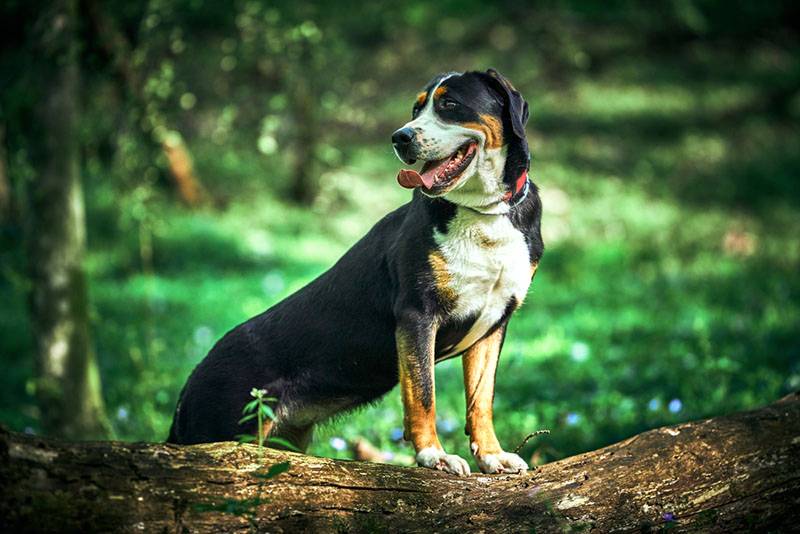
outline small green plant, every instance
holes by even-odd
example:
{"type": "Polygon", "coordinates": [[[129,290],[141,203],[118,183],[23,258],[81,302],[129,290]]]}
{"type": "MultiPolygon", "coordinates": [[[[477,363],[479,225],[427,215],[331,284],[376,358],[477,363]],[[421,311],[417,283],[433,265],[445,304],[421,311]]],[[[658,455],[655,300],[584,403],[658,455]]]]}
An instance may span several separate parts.
{"type": "Polygon", "coordinates": [[[250,393],[254,400],[247,403],[242,410],[243,417],[239,421],[240,425],[255,419],[257,420],[257,431],[256,435],[246,434],[237,435],[240,443],[252,443],[257,442],[259,448],[263,447],[265,439],[264,432],[264,423],[267,418],[275,422],[276,418],[274,411],[267,403],[276,401],[275,397],[268,397],[265,389],[253,388],[250,393]]]}
{"type": "Polygon", "coordinates": [[[277,401],[276,398],[267,396],[267,391],[263,389],[253,388],[250,393],[253,400],[247,403],[242,410],[243,417],[239,421],[240,425],[255,419],[257,422],[257,427],[256,434],[241,434],[237,436],[240,443],[257,443],[260,450],[264,447],[264,442],[275,444],[296,452],[300,452],[298,448],[288,441],[279,437],[266,437],[264,430],[264,422],[268,419],[274,422],[276,418],[274,411],[268,403],[277,401]]]}
{"type": "MultiPolygon", "coordinates": [[[[220,502],[198,503],[193,506],[195,510],[203,512],[218,512],[241,516],[247,519],[252,532],[258,532],[257,511],[260,506],[269,501],[262,496],[265,483],[269,480],[289,470],[290,462],[286,461],[269,466],[265,472],[255,472],[251,475],[258,480],[256,497],[246,499],[227,499],[220,502]]],[[[273,443],[294,451],[300,451],[293,444],[280,437],[265,437],[264,424],[268,419],[274,422],[276,418],[273,408],[267,403],[276,401],[275,397],[268,397],[265,389],[253,388],[249,395],[254,398],[244,406],[239,424],[243,424],[255,419],[257,424],[256,434],[242,434],[237,437],[240,443],[257,443],[259,452],[263,452],[264,443],[273,443]]]]}

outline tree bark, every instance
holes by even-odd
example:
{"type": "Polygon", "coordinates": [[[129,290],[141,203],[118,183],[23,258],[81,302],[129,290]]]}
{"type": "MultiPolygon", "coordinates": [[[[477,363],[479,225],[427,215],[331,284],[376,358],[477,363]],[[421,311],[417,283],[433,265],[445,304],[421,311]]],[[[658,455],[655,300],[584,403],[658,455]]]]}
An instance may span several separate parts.
{"type": "Polygon", "coordinates": [[[11,187],[7,171],[7,160],[5,144],[5,125],[0,121],[0,223],[2,223],[10,216],[11,206],[11,187]]]}
{"type": "Polygon", "coordinates": [[[797,528],[797,510],[800,503],[800,394],[794,394],[759,410],[652,430],[602,449],[548,464],[522,475],[477,475],[461,478],[426,469],[333,460],[271,450],[260,453],[255,446],[224,443],[181,447],[163,444],[101,443],[65,443],[12,433],[0,433],[0,520],[10,529],[57,531],[229,532],[250,530],[268,532],[578,532],[648,532],[669,529],[679,532],[789,532],[797,528]],[[269,466],[288,461],[290,470],[273,478],[258,478],[269,466]]]}
{"type": "MultiPolygon", "coordinates": [[[[317,183],[314,173],[316,169],[316,154],[319,140],[319,136],[315,96],[307,73],[303,73],[296,65],[288,68],[289,87],[287,93],[294,124],[294,132],[290,195],[291,200],[298,204],[307,206],[313,204],[316,197],[317,183]]],[[[302,62],[308,62],[307,56],[309,52],[304,51],[301,55],[302,62]]],[[[309,45],[302,45],[306,50],[309,45]]]]}
{"type": "Polygon", "coordinates": [[[35,161],[37,176],[30,186],[29,232],[28,236],[30,273],[32,285],[31,308],[36,344],[37,393],[43,429],[48,434],[76,439],[99,438],[108,434],[96,359],[90,343],[87,288],[83,266],[86,244],[83,196],[80,177],[77,123],[79,71],[77,61],[76,10],[75,1],[61,0],[50,5],[41,18],[41,65],[51,82],[37,111],[44,136],[35,161]]]}

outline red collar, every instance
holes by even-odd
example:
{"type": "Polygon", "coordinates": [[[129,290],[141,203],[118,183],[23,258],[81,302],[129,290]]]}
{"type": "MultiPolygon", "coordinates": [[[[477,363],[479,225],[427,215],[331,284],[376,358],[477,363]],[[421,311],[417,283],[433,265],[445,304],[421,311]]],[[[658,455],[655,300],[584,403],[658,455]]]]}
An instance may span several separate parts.
{"type": "Polygon", "coordinates": [[[520,175],[515,182],[512,189],[506,192],[506,193],[502,199],[513,207],[520,203],[527,195],[529,189],[528,172],[526,168],[520,175]]]}

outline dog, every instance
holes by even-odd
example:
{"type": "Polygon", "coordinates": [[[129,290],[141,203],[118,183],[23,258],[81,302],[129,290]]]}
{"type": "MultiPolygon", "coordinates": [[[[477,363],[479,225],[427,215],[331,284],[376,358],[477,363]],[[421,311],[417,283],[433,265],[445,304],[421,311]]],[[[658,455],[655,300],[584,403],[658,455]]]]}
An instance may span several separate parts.
{"type": "Polygon", "coordinates": [[[406,165],[424,162],[420,171],[401,169],[396,177],[399,185],[413,190],[412,201],[385,216],[332,267],[302,289],[225,334],[192,373],[180,395],[168,441],[183,444],[231,440],[246,429],[237,423],[252,387],[262,388],[275,400],[275,420],[266,422],[264,435],[283,438],[304,451],[312,438],[313,426],[349,409],[375,401],[399,383],[404,410],[404,437],[413,443],[418,465],[458,475],[469,475],[470,467],[462,457],[445,453],[438,439],[435,422],[434,364],[462,354],[467,407],[465,431],[478,467],[485,473],[523,472],[529,468],[522,458],[501,448],[493,428],[492,411],[495,375],[510,316],[523,302],[543,252],[540,224],[542,207],[537,188],[528,177],[530,154],[525,131],[529,104],[503,75],[491,69],[485,72],[446,73],[435,77],[415,99],[411,120],[391,135],[395,153],[406,165]]]}

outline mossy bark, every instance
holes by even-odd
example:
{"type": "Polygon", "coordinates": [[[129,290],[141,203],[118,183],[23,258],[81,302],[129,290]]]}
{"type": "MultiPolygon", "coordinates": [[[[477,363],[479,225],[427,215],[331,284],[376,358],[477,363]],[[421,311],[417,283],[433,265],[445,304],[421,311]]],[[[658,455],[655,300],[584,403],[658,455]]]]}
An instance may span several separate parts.
{"type": "Polygon", "coordinates": [[[7,528],[43,531],[231,532],[236,531],[291,532],[644,532],[670,530],[677,532],[789,532],[797,528],[797,510],[800,503],[800,395],[795,394],[759,410],[652,430],[599,450],[549,464],[522,475],[473,475],[461,478],[430,470],[350,461],[339,461],[271,450],[259,454],[257,447],[225,443],[181,447],[161,444],[101,443],[67,443],[10,433],[0,433],[0,519],[7,528]],[[263,478],[269,467],[289,461],[289,471],[272,478],[263,478]]]}

